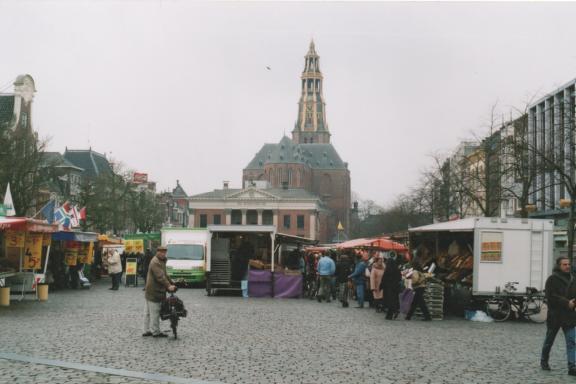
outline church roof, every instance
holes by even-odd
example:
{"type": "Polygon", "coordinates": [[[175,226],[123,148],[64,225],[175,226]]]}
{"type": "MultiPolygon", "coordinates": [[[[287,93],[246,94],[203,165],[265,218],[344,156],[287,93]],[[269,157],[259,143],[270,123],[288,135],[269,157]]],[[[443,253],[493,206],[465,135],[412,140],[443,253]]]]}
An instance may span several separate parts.
{"type": "Polygon", "coordinates": [[[42,152],[42,162],[44,166],[63,168],[69,168],[81,171],[85,170],[76,166],[66,159],[63,155],[58,152],[42,152]]]}
{"type": "Polygon", "coordinates": [[[5,95],[0,95],[0,126],[10,123],[12,121],[14,114],[14,108],[15,96],[12,94],[7,94],[5,95]]]}
{"type": "Polygon", "coordinates": [[[105,156],[91,150],[73,150],[65,149],[64,158],[77,167],[84,169],[85,173],[83,175],[90,178],[97,177],[102,174],[112,174],[113,172],[112,168],[105,156]]]}
{"type": "Polygon", "coordinates": [[[177,181],[177,186],[173,189],[172,194],[173,197],[187,197],[187,194],[179,183],[179,181],[177,181]]]}
{"type": "Polygon", "coordinates": [[[245,169],[263,169],[266,164],[292,164],[296,163],[305,164],[314,169],[346,169],[347,165],[342,160],[334,147],[330,143],[322,144],[317,143],[313,144],[299,144],[295,143],[289,138],[284,136],[278,144],[265,144],[250,162],[245,169]]]}

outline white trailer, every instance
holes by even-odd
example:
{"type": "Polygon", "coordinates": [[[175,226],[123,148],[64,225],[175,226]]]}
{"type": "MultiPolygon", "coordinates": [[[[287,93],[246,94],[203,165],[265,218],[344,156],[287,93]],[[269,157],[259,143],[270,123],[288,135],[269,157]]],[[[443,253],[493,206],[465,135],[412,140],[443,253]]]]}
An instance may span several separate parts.
{"type": "Polygon", "coordinates": [[[167,271],[171,279],[178,283],[191,284],[201,284],[205,282],[206,262],[206,253],[208,245],[208,231],[203,228],[161,228],[161,244],[167,248],[167,271]]]}
{"type": "Polygon", "coordinates": [[[439,248],[443,247],[453,239],[466,239],[473,251],[473,264],[472,295],[477,296],[493,295],[498,289],[503,289],[507,282],[519,282],[518,287],[521,292],[528,287],[534,287],[540,291],[544,289],[545,281],[552,271],[554,266],[553,245],[553,230],[554,224],[553,220],[533,219],[476,217],[440,223],[409,229],[410,241],[410,249],[414,250],[424,241],[435,245],[435,251],[438,255],[439,248]]]}

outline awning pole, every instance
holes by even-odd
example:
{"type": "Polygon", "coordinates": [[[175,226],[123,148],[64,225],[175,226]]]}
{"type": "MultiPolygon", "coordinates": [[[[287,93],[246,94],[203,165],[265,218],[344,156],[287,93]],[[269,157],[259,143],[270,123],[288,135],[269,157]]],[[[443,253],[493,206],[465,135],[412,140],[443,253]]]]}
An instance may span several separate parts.
{"type": "Polygon", "coordinates": [[[47,267],[49,259],[51,246],[52,245],[48,245],[47,248],[46,259],[44,268],[43,273],[45,276],[47,272],[47,267]]]}

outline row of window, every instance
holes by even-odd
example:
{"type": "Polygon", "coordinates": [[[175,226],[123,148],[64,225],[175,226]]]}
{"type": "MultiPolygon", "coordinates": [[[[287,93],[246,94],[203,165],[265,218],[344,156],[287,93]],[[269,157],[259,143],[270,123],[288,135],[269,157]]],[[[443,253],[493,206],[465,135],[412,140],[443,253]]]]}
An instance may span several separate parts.
{"type": "MultiPolygon", "coordinates": [[[[208,214],[199,214],[199,227],[204,228],[208,226],[208,214]]],[[[296,228],[300,229],[304,229],[305,223],[305,219],[304,215],[297,215],[296,219],[296,228]]],[[[283,224],[284,228],[289,229],[291,226],[291,215],[283,215],[283,224]]],[[[214,214],[212,218],[212,223],[215,225],[219,225],[222,223],[221,214],[214,214]]],[[[263,215],[262,225],[273,225],[272,218],[267,215],[263,215]]],[[[234,215],[230,218],[232,219],[232,224],[241,224],[241,217],[242,216],[238,217],[234,215]]],[[[247,217],[247,224],[257,224],[257,220],[255,223],[247,217]]]]}

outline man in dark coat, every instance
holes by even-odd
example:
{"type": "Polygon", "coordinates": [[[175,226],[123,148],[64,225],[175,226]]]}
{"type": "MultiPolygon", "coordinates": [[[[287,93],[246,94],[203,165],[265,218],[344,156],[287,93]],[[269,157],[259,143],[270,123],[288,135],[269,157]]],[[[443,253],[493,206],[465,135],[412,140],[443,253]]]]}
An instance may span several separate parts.
{"type": "Polygon", "coordinates": [[[547,278],[545,288],[548,305],[547,326],[546,336],[542,350],[541,359],[541,368],[544,370],[550,370],[549,361],[549,355],[556,336],[561,327],[565,336],[568,364],[568,374],[572,376],[576,376],[576,356],[575,339],[576,313],[574,310],[576,306],[576,283],[570,272],[570,260],[565,257],[561,257],[556,260],[556,265],[552,275],[547,278]]]}
{"type": "Polygon", "coordinates": [[[166,271],[166,263],[167,259],[165,247],[158,247],[156,256],[152,258],[149,267],[146,281],[145,294],[146,306],[144,326],[144,332],[142,336],[165,337],[168,336],[160,331],[160,313],[162,300],[166,298],[166,291],[173,292],[176,288],[173,281],[169,277],[166,271]]]}
{"type": "Polygon", "coordinates": [[[386,262],[386,266],[380,288],[384,291],[385,304],[388,310],[387,311],[386,319],[390,320],[395,319],[398,315],[400,306],[399,302],[400,286],[402,279],[401,273],[396,260],[396,256],[391,255],[386,262]]]}

